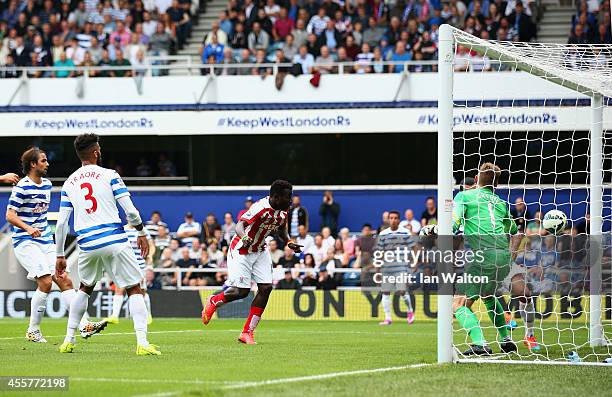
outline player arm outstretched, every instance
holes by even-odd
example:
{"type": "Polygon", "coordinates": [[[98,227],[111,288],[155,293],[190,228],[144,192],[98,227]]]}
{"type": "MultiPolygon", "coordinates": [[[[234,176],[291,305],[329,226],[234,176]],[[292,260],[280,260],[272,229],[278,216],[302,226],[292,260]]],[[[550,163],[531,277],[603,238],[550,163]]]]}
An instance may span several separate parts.
{"type": "Polygon", "coordinates": [[[11,184],[17,184],[18,180],[20,179],[18,175],[13,173],[7,173],[3,175],[0,175],[0,183],[11,184]]]}
{"type": "Polygon", "coordinates": [[[146,235],[146,231],[142,222],[139,212],[135,207],[132,202],[130,197],[128,195],[117,198],[117,201],[124,211],[126,215],[129,224],[137,230],[138,234],[137,240],[137,244],[141,252],[142,257],[145,258],[148,256],[149,250],[149,244],[146,235]]]}

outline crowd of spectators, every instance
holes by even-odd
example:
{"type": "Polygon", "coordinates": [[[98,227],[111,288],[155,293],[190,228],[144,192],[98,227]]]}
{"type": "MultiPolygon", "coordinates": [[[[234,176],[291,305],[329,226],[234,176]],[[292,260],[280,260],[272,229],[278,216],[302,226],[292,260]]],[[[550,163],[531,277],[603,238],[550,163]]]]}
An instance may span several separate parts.
{"type": "MultiPolygon", "coordinates": [[[[437,59],[438,29],[441,24],[448,23],[481,38],[514,41],[532,41],[537,36],[535,1],[528,1],[525,6],[520,0],[473,0],[469,1],[455,0],[444,1],[436,0],[356,0],[352,1],[316,0],[229,0],[227,7],[204,39],[201,51],[203,64],[255,63],[272,62],[294,64],[289,72],[294,74],[318,72],[322,74],[338,72],[338,68],[327,64],[333,62],[357,62],[354,66],[344,68],[345,73],[378,73],[403,71],[403,65],[383,65],[382,61],[429,61],[437,59]]],[[[263,67],[243,68],[228,67],[219,69],[219,74],[270,74],[272,69],[263,67]]],[[[412,66],[408,70],[415,72],[435,70],[435,65],[412,66]]]]}
{"type": "Polygon", "coordinates": [[[610,0],[580,0],[577,4],[576,14],[572,17],[572,26],[568,44],[612,44],[611,17],[610,0]]]}
{"type": "MultiPolygon", "coordinates": [[[[322,222],[321,230],[309,232],[309,211],[301,205],[300,197],[296,195],[288,217],[289,235],[304,248],[302,254],[295,254],[279,237],[269,238],[267,245],[273,264],[276,289],[298,289],[304,287],[323,289],[335,289],[339,287],[365,287],[374,286],[373,275],[377,270],[375,255],[377,234],[389,227],[389,212],[384,212],[377,228],[365,223],[360,232],[352,231],[345,227],[337,228],[337,216],[340,211],[340,205],[334,201],[332,192],[325,192],[318,212],[322,222]],[[330,208],[334,210],[330,220],[330,208]]],[[[183,286],[221,286],[226,278],[226,273],[215,269],[226,268],[229,245],[235,232],[236,221],[253,203],[252,197],[247,197],[244,208],[237,215],[227,211],[219,223],[214,214],[208,214],[202,222],[196,221],[191,211],[185,214],[184,222],[172,233],[157,211],[145,225],[155,240],[156,253],[150,261],[153,266],[163,268],[181,268],[189,271],[151,274],[151,282],[160,287],[175,287],[179,282],[183,286]],[[214,269],[207,272],[198,272],[194,269],[214,269]]],[[[525,236],[516,262],[525,266],[530,282],[539,287],[538,292],[547,293],[560,292],[566,294],[578,291],[585,286],[586,272],[586,235],[589,225],[588,218],[568,228],[562,236],[550,236],[541,226],[542,215],[540,211],[531,214],[522,198],[517,198],[512,208],[512,214],[521,231],[525,236]]],[[[404,228],[415,237],[410,250],[435,249],[416,237],[423,226],[437,223],[436,201],[428,196],[420,216],[416,218],[414,209],[405,209],[399,227],[404,228]]],[[[410,271],[428,276],[436,274],[435,264],[419,261],[410,271]]],[[[436,288],[430,285],[422,285],[423,288],[436,288]]]]}
{"type": "Polygon", "coordinates": [[[182,47],[191,33],[192,21],[199,6],[197,0],[1,0],[0,4],[0,66],[4,67],[0,73],[0,77],[18,77],[19,73],[14,67],[29,66],[58,66],[66,69],[53,72],[30,72],[29,77],[51,77],[62,78],[75,76],[74,66],[117,66],[132,67],[127,70],[105,70],[88,72],[90,76],[120,77],[144,74],[148,56],[164,56],[175,52],[182,47]]]}

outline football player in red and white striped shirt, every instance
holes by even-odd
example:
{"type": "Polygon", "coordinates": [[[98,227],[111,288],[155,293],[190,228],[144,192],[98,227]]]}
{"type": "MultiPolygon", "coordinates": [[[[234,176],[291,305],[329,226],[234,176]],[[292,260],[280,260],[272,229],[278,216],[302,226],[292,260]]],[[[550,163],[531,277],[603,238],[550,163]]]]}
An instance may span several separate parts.
{"type": "Polygon", "coordinates": [[[226,282],[227,289],[208,298],[202,314],[202,320],[205,325],[209,323],[217,308],[226,303],[247,297],[253,281],[257,284],[258,291],[252,302],[250,312],[238,341],[247,344],[256,344],[253,333],[266,307],[272,288],[272,261],[269,253],[265,248],[265,240],[269,235],[276,233],[287,242],[288,246],[297,253],[301,252],[301,246],[290,240],[287,229],[287,214],[291,204],[292,192],[292,186],[288,181],[278,180],[271,185],[269,196],[261,199],[252,205],[246,213],[242,215],[236,227],[236,234],[232,240],[228,254],[228,278],[226,282]]]}

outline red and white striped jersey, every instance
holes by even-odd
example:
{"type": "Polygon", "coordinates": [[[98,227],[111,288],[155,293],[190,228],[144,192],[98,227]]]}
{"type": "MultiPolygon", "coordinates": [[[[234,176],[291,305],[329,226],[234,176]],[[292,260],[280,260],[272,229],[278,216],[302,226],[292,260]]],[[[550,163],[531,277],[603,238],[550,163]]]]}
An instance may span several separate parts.
{"type": "Polygon", "coordinates": [[[287,211],[273,209],[269,202],[269,196],[259,200],[252,205],[247,212],[243,214],[240,220],[246,223],[245,233],[254,241],[248,248],[241,247],[243,244],[240,238],[236,234],[232,240],[230,247],[232,250],[237,249],[242,256],[251,253],[262,252],[265,248],[265,238],[277,230],[285,224],[287,217],[287,211]]]}

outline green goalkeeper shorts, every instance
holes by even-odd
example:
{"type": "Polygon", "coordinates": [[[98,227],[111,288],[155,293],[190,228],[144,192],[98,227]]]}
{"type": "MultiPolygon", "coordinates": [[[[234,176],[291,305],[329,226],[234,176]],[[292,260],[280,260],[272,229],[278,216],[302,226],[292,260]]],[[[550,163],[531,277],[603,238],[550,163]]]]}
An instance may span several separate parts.
{"type": "Polygon", "coordinates": [[[476,300],[484,296],[492,296],[510,272],[511,257],[508,251],[492,250],[483,252],[484,261],[473,263],[466,265],[463,283],[457,283],[456,289],[458,294],[463,295],[472,300],[476,300]]]}

